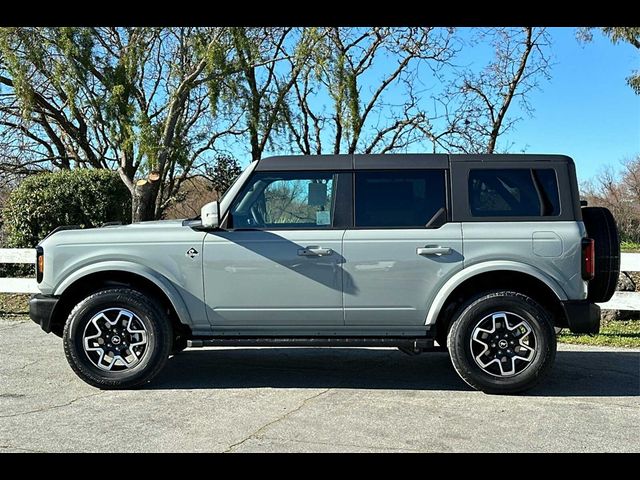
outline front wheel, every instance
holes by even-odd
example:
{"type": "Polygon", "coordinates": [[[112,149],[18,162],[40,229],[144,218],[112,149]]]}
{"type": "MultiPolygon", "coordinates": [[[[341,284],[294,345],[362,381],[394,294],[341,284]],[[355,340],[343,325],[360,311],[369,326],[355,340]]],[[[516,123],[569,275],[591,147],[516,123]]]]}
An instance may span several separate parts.
{"type": "Polygon", "coordinates": [[[486,393],[505,394],[518,393],[532,388],[548,373],[555,359],[557,345],[555,332],[546,312],[537,302],[523,294],[511,291],[496,291],[485,294],[470,301],[462,307],[454,321],[448,336],[447,342],[453,366],[462,379],[471,386],[486,393]]]}
{"type": "Polygon", "coordinates": [[[72,311],[64,328],[63,339],[65,354],[70,365],[76,374],[89,385],[104,389],[114,389],[129,388],[141,385],[149,381],[161,370],[168,358],[173,342],[172,330],[170,321],[153,300],[144,294],[135,290],[126,288],[100,290],[82,300],[72,311]]]}

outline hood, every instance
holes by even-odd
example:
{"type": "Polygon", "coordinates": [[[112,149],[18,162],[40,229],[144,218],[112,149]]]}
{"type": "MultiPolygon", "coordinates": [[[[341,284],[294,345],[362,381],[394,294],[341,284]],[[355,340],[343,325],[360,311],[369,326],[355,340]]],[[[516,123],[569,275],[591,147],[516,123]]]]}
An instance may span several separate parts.
{"type": "Polygon", "coordinates": [[[90,228],[80,228],[76,226],[68,226],[60,227],[52,232],[44,239],[40,242],[40,246],[60,244],[86,244],[132,242],[136,243],[141,242],[147,242],[151,239],[156,239],[171,238],[169,230],[181,231],[188,227],[183,225],[183,220],[171,220],[149,221],[136,223],[125,225],[107,225],[102,227],[90,228]]]}
{"type": "Polygon", "coordinates": [[[177,226],[181,226],[183,222],[183,218],[178,220],[160,220],[139,222],[125,225],[108,225],[101,227],[97,227],[103,229],[119,229],[121,230],[157,228],[173,228],[177,226]]]}

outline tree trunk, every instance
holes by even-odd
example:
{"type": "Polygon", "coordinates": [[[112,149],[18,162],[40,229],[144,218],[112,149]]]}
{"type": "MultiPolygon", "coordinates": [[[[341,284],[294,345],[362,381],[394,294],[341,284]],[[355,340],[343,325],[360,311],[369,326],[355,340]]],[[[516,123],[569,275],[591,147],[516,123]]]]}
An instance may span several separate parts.
{"type": "Polygon", "coordinates": [[[160,176],[157,172],[151,172],[147,179],[141,179],[135,182],[132,198],[132,221],[137,222],[155,220],[155,200],[157,196],[160,176]]]}

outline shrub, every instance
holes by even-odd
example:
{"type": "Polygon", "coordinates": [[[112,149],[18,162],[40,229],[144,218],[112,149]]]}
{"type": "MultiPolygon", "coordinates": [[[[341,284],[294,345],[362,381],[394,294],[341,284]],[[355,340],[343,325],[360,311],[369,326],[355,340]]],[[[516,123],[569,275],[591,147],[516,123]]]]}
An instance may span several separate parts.
{"type": "Polygon", "coordinates": [[[52,230],[61,225],[78,225],[82,227],[95,227],[109,221],[121,221],[128,224],[131,217],[131,200],[129,191],[115,172],[104,170],[75,169],[34,175],[26,178],[9,196],[3,211],[3,220],[5,232],[5,246],[16,248],[28,248],[33,247],[52,230]]]}

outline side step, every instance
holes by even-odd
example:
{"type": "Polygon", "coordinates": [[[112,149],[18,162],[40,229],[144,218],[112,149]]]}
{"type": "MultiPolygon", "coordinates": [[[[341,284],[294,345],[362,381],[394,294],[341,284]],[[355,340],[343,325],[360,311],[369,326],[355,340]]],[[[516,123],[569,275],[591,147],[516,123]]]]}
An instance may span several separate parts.
{"type": "Polygon", "coordinates": [[[273,347],[397,347],[415,351],[440,350],[434,344],[434,339],[421,337],[298,337],[197,337],[187,341],[188,347],[232,346],[237,347],[273,347]]]}

